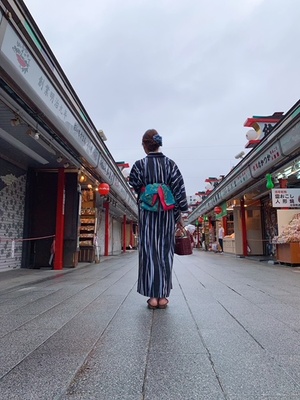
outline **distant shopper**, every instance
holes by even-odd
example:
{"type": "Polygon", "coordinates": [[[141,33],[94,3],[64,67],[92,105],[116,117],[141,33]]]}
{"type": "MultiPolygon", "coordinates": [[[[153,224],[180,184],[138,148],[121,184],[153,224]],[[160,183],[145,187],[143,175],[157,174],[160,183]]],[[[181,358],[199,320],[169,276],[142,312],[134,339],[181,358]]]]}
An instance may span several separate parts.
{"type": "Polygon", "coordinates": [[[129,183],[134,189],[138,196],[139,214],[139,265],[137,291],[142,295],[150,297],[147,302],[150,309],[167,308],[169,294],[172,287],[172,273],[176,224],[182,223],[181,212],[188,212],[188,207],[184,183],[180,170],[174,162],[158,150],[162,144],[162,138],[155,129],[150,129],[145,132],[142,139],[142,145],[147,156],[135,162],[130,172],[129,183]]]}
{"type": "Polygon", "coordinates": [[[224,229],[221,223],[219,223],[218,239],[221,251],[222,253],[223,251],[223,245],[224,233],[224,229]]]}

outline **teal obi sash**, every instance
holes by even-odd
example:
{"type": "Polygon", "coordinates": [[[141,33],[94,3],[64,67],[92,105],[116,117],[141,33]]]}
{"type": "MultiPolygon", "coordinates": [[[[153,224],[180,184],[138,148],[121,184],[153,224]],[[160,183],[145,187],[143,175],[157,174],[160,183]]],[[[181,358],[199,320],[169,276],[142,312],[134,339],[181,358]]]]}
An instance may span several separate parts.
{"type": "Polygon", "coordinates": [[[153,184],[149,184],[142,188],[142,193],[140,197],[140,203],[142,208],[149,211],[158,211],[158,204],[161,204],[164,211],[170,210],[174,208],[176,203],[172,192],[168,186],[164,184],[155,183],[153,184]]]}

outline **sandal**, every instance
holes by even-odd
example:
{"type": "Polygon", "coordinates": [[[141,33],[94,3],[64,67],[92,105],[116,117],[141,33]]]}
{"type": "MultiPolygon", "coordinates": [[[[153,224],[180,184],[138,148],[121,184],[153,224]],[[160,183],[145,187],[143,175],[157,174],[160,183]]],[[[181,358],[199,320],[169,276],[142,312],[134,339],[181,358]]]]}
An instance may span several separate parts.
{"type": "Polygon", "coordinates": [[[169,302],[168,299],[164,298],[162,298],[158,300],[158,308],[161,309],[166,309],[168,305],[169,302]],[[162,303],[160,302],[163,301],[162,303]]]}
{"type": "Polygon", "coordinates": [[[156,304],[151,303],[151,299],[153,302],[153,299],[151,298],[147,300],[149,310],[150,309],[157,309],[159,305],[158,303],[158,299],[156,303],[156,304]]]}

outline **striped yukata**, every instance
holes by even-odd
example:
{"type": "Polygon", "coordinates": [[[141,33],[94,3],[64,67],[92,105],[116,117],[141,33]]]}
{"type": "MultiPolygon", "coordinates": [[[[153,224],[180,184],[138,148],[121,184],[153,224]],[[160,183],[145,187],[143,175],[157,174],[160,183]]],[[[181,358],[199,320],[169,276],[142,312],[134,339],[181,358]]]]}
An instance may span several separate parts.
{"type": "Polygon", "coordinates": [[[181,212],[188,212],[188,207],[183,178],[175,162],[165,156],[161,153],[150,153],[144,158],[135,162],[131,170],[129,180],[129,184],[133,187],[139,198],[142,188],[148,184],[159,183],[163,183],[169,186],[177,203],[173,210],[163,211],[161,204],[159,204],[157,212],[145,210],[139,206],[139,267],[137,291],[142,295],[157,298],[165,298],[169,296],[172,288],[172,271],[174,252],[176,222],[179,221],[181,212]]]}

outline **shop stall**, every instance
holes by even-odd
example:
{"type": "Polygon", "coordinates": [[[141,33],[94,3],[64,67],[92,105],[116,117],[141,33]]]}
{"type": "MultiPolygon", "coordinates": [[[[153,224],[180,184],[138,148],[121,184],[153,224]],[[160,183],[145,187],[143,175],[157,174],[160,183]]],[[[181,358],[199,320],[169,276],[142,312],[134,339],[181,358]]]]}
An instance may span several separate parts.
{"type": "Polygon", "coordinates": [[[278,210],[278,236],[274,238],[274,243],[276,243],[277,253],[277,261],[288,264],[294,265],[300,264],[300,213],[295,210],[290,210],[278,210]]]}

